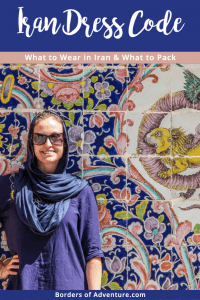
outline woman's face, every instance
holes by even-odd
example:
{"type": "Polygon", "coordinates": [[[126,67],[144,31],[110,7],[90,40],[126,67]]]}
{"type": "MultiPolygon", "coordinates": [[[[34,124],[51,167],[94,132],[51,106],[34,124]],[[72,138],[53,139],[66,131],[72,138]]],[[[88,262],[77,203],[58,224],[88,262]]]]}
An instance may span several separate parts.
{"type": "MultiPolygon", "coordinates": [[[[37,159],[38,167],[39,169],[45,173],[53,173],[55,172],[60,159],[62,158],[64,151],[64,144],[58,145],[52,144],[49,138],[47,138],[45,143],[41,145],[38,145],[34,144],[34,152],[37,159]]],[[[46,135],[51,135],[56,134],[63,133],[63,127],[62,123],[58,121],[55,117],[51,116],[47,117],[49,118],[44,119],[40,119],[34,128],[33,133],[36,133],[46,135]]]]}

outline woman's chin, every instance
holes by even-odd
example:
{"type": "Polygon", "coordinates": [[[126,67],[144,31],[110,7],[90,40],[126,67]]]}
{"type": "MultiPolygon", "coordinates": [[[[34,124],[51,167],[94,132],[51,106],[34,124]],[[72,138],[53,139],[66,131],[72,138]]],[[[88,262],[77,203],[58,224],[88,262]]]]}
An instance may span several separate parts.
{"type": "Polygon", "coordinates": [[[55,159],[55,157],[48,156],[50,157],[46,157],[40,160],[40,163],[44,164],[42,165],[49,164],[53,164],[53,165],[59,162],[57,161],[59,160],[55,159]]]}

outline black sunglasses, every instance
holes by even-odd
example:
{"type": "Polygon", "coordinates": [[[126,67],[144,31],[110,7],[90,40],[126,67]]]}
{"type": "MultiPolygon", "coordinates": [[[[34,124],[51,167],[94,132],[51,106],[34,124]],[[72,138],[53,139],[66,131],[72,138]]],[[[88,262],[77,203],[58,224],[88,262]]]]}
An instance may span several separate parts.
{"type": "Polygon", "coordinates": [[[45,143],[47,139],[48,137],[50,141],[50,142],[55,145],[62,145],[63,143],[63,133],[58,133],[50,135],[46,135],[37,133],[33,133],[33,139],[32,137],[33,143],[33,144],[37,145],[41,145],[45,144],[45,143]]]}

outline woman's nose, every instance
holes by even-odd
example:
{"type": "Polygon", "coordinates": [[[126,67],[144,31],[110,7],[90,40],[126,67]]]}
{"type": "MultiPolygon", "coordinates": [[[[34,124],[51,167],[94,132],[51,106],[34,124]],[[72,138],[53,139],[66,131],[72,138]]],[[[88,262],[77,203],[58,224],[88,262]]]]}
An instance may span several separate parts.
{"type": "Polygon", "coordinates": [[[46,142],[43,144],[46,146],[52,146],[52,144],[49,137],[47,137],[46,142]]]}

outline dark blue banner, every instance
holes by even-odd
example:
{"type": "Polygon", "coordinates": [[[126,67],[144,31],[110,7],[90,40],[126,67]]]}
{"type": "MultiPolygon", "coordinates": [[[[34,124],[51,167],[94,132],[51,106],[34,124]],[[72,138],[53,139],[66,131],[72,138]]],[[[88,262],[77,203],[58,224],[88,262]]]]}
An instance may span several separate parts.
{"type": "Polygon", "coordinates": [[[0,299],[3,300],[54,300],[59,299],[57,300],[64,299],[88,299],[92,300],[97,299],[114,299],[112,300],[121,299],[126,299],[131,298],[139,300],[145,299],[148,300],[179,300],[186,299],[195,300],[199,300],[199,291],[185,291],[183,290],[177,291],[130,291],[110,290],[112,291],[0,291],[0,299]]]}
{"type": "Polygon", "coordinates": [[[121,0],[98,1],[90,0],[85,1],[79,0],[70,1],[62,0],[57,1],[37,0],[33,1],[17,0],[12,0],[8,1],[2,1],[1,6],[0,31],[1,42],[0,47],[0,51],[200,51],[200,43],[199,34],[200,30],[199,13],[200,4],[199,0],[192,0],[188,1],[178,0],[171,0],[165,1],[155,0],[151,1],[121,0]]]}

